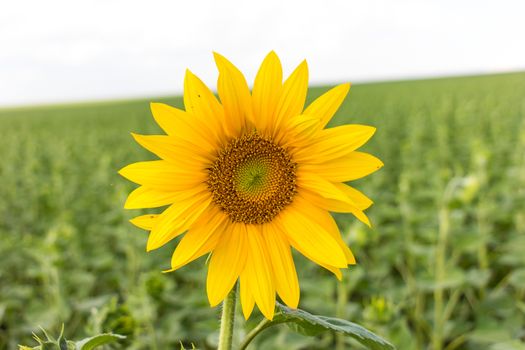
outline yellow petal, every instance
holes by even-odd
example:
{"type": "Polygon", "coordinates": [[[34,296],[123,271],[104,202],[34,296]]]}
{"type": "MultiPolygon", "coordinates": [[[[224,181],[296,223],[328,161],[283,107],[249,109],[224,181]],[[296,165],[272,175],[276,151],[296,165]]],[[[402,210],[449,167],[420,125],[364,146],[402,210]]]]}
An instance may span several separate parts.
{"type": "Polygon", "coordinates": [[[281,225],[289,241],[293,246],[297,250],[315,262],[320,262],[326,265],[337,267],[347,267],[346,259],[343,252],[336,241],[325,228],[321,226],[309,217],[310,213],[306,212],[303,213],[300,207],[295,205],[295,201],[291,205],[287,206],[285,210],[281,212],[277,218],[281,225]]]}
{"type": "Polygon", "coordinates": [[[182,169],[178,166],[164,160],[157,160],[155,161],[149,161],[133,163],[121,169],[119,174],[131,181],[141,185],[145,185],[151,188],[169,191],[177,191],[190,189],[204,183],[207,179],[207,174],[205,171],[199,172],[193,172],[182,169]]]}
{"type": "Polygon", "coordinates": [[[334,238],[343,252],[346,258],[347,264],[356,264],[355,258],[353,254],[349,248],[343,240],[338,226],[336,222],[332,216],[329,212],[315,205],[315,202],[311,202],[307,199],[301,194],[298,194],[294,200],[297,206],[303,208],[304,211],[309,213],[309,217],[316,222],[321,226],[326,229],[329,234],[334,238]]]}
{"type": "Polygon", "coordinates": [[[347,260],[348,264],[353,265],[357,264],[356,259],[353,253],[349,247],[347,247],[347,251],[345,251],[345,255],[347,256],[347,260]]]}
{"type": "Polygon", "coordinates": [[[289,243],[283,233],[281,233],[277,227],[271,223],[263,225],[265,232],[264,236],[268,250],[273,269],[273,274],[275,278],[275,284],[276,290],[283,301],[291,308],[297,308],[299,302],[300,292],[298,279],[289,243]]]}
{"type": "Polygon", "coordinates": [[[294,154],[294,159],[299,163],[320,163],[347,155],[364,144],[372,137],[375,132],[376,128],[370,126],[358,125],[346,125],[342,126],[326,129],[320,131],[310,145],[303,147],[294,154]]]}
{"type": "MultiPolygon", "coordinates": [[[[331,272],[336,276],[338,280],[342,280],[342,274],[339,268],[329,265],[326,264],[320,261],[308,253],[308,251],[301,251],[301,254],[305,256],[308,259],[314,262],[320,266],[331,272]]],[[[282,236],[286,239],[285,235],[282,236]]],[[[283,225],[278,225],[281,226],[283,225]]]]}
{"type": "Polygon", "coordinates": [[[317,172],[312,170],[304,165],[300,165],[300,167],[297,173],[297,186],[301,189],[305,189],[312,192],[316,193],[325,198],[338,200],[349,204],[353,204],[349,198],[339,189],[331,182],[322,177],[317,175],[317,172]]]}
{"type": "Polygon", "coordinates": [[[344,182],[359,179],[368,175],[380,169],[384,165],[383,162],[374,156],[366,153],[354,151],[342,157],[321,163],[317,164],[302,164],[301,168],[304,173],[313,173],[329,181],[336,182],[344,182]]]}
{"type": "Polygon", "coordinates": [[[280,98],[282,86],[282,69],[280,61],[274,51],[271,51],[264,60],[257,74],[255,79],[252,93],[252,97],[254,116],[256,127],[264,133],[273,125],[275,117],[276,108],[280,98]]]}
{"type": "Polygon", "coordinates": [[[148,238],[147,247],[147,251],[151,251],[160,247],[179,235],[183,233],[190,228],[193,223],[198,219],[211,202],[211,197],[207,188],[197,188],[182,192],[173,204],[160,215],[148,238]]]}
{"type": "Polygon", "coordinates": [[[295,161],[299,163],[299,161],[295,155],[295,153],[310,145],[312,137],[319,132],[319,119],[314,116],[301,114],[301,115],[288,118],[282,121],[282,125],[277,133],[275,140],[281,147],[287,148],[292,155],[295,161]]]}
{"type": "Polygon", "coordinates": [[[343,183],[335,183],[333,184],[349,197],[359,210],[364,210],[370,207],[373,203],[373,201],[361,192],[354,188],[350,186],[343,183]]]}
{"type": "Polygon", "coordinates": [[[190,126],[183,122],[187,119],[186,112],[177,108],[168,105],[163,103],[150,102],[150,108],[153,116],[158,125],[169,135],[176,136],[182,132],[183,135],[192,133],[195,131],[187,126],[190,126]]]}
{"type": "Polygon", "coordinates": [[[213,160],[212,153],[205,150],[197,145],[183,141],[174,137],[162,135],[143,135],[132,133],[133,138],[143,147],[161,158],[182,166],[187,165],[193,167],[189,170],[195,171],[201,168],[205,168],[206,164],[213,160]]]}
{"type": "Polygon", "coordinates": [[[140,186],[140,187],[131,192],[128,197],[124,206],[125,209],[153,208],[164,206],[173,203],[176,199],[179,192],[169,191],[162,191],[150,188],[144,186],[140,186]]]}
{"type": "Polygon", "coordinates": [[[251,292],[251,288],[249,284],[249,278],[246,273],[246,267],[240,277],[240,295],[241,303],[243,314],[246,320],[249,318],[253,310],[255,303],[255,301],[251,292]]]}
{"type": "Polygon", "coordinates": [[[342,84],[333,88],[318,98],[308,106],[304,113],[318,116],[321,121],[320,126],[321,128],[325,127],[339,108],[342,103],[347,95],[350,88],[350,83],[345,83],[347,84],[342,84]]]}
{"type": "Polygon", "coordinates": [[[195,120],[198,120],[202,122],[199,126],[205,130],[206,135],[212,136],[212,140],[219,142],[223,141],[223,133],[224,111],[221,105],[207,86],[197,77],[191,71],[187,70],[184,82],[184,104],[187,111],[191,112],[195,120]]]}
{"type": "Polygon", "coordinates": [[[246,229],[244,224],[231,224],[229,231],[223,233],[221,241],[218,244],[212,254],[208,268],[207,281],[207,293],[209,302],[212,307],[218,305],[226,296],[230,291],[243,270],[245,266],[248,247],[246,229]]]}
{"type": "Polygon", "coordinates": [[[210,138],[202,128],[203,121],[195,118],[189,113],[171,106],[161,103],[151,103],[150,107],[154,118],[157,123],[168,135],[182,139],[191,144],[194,144],[210,152],[215,149],[215,144],[209,140],[210,138]]]}
{"type": "Polygon", "coordinates": [[[351,213],[357,218],[371,228],[371,224],[368,218],[361,209],[358,208],[356,204],[341,201],[337,200],[324,198],[318,194],[311,192],[307,190],[302,190],[301,194],[305,199],[312,203],[315,203],[315,205],[330,212],[345,213],[351,213]]]}
{"type": "Polygon", "coordinates": [[[172,256],[171,263],[171,272],[209,252],[214,249],[224,231],[228,217],[214,206],[211,210],[201,216],[183,237],[177,246],[172,256]]]}
{"type": "Polygon", "coordinates": [[[253,121],[253,115],[251,97],[248,85],[242,73],[228,60],[218,53],[214,53],[215,62],[219,71],[218,86],[218,93],[222,104],[224,108],[225,118],[229,128],[230,135],[234,136],[235,134],[240,132],[245,127],[247,121],[253,121]]]}
{"type": "Polygon", "coordinates": [[[340,269],[332,266],[326,265],[319,264],[321,266],[334,274],[339,281],[342,281],[342,273],[340,269]]]}
{"type": "Polygon", "coordinates": [[[364,223],[369,227],[372,227],[372,225],[369,219],[363,211],[359,210],[355,210],[351,212],[357,219],[364,223]]]}
{"type": "Polygon", "coordinates": [[[292,117],[300,115],[304,107],[308,86],[308,67],[305,59],[300,65],[299,65],[284,83],[281,95],[277,106],[274,130],[274,135],[281,130],[281,125],[282,121],[292,117]]]}
{"type": "Polygon", "coordinates": [[[131,223],[136,226],[142,229],[150,231],[158,218],[158,215],[154,214],[147,214],[145,215],[138,216],[130,220],[131,223]]]}
{"type": "Polygon", "coordinates": [[[247,229],[248,247],[248,257],[246,263],[245,269],[250,282],[251,291],[256,303],[263,314],[267,319],[272,320],[274,315],[275,303],[275,288],[273,280],[273,275],[271,262],[268,253],[268,249],[263,238],[261,229],[259,225],[246,225],[247,229]]]}

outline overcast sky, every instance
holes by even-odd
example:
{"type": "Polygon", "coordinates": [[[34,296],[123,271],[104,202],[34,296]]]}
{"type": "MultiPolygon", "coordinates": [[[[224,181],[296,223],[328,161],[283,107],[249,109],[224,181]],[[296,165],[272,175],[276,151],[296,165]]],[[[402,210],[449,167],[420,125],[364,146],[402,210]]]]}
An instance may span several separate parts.
{"type": "Polygon", "coordinates": [[[211,86],[215,86],[217,75],[211,51],[217,51],[230,59],[252,80],[262,59],[273,48],[281,58],[286,75],[304,58],[309,62],[311,83],[353,82],[475,73],[495,72],[525,69],[525,0],[476,1],[448,0],[433,1],[417,0],[325,0],[206,1],[152,0],[148,1],[112,0],[77,1],[73,0],[19,0],[0,2],[0,105],[14,105],[179,94],[182,90],[184,70],[189,68],[211,86]]]}

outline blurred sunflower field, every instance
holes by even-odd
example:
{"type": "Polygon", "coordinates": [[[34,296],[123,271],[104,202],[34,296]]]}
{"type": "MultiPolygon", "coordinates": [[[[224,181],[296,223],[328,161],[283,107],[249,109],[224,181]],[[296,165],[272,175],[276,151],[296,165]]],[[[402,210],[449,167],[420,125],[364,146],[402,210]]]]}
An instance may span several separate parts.
{"type": "MultiPolygon", "coordinates": [[[[399,349],[479,349],[502,350],[525,349],[525,73],[355,85],[331,125],[351,123],[373,125],[378,132],[363,149],[383,159],[385,167],[375,175],[358,181],[359,188],[376,201],[368,212],[374,226],[371,230],[348,214],[335,216],[359,263],[345,272],[342,284],[326,271],[296,255],[301,285],[301,307],[309,312],[334,316],[359,323],[391,341],[399,349]]],[[[40,333],[39,326],[58,334],[63,323],[67,338],[78,339],[107,331],[127,336],[118,347],[125,349],[171,349],[188,348],[211,349],[216,348],[219,310],[209,308],[205,292],[205,257],[173,273],[164,274],[176,241],[145,255],[147,235],[127,221],[140,213],[122,209],[126,196],[135,187],[116,173],[122,166],[138,160],[155,158],[133,142],[129,133],[159,134],[151,118],[148,99],[99,103],[7,109],[0,110],[0,349],[16,349],[19,344],[35,346],[31,332],[40,333]]],[[[290,331],[282,324],[258,336],[250,349],[361,349],[361,345],[339,334],[325,333],[308,339],[290,331]]],[[[242,334],[255,326],[261,315],[255,315],[245,324],[239,312],[237,321],[242,334]]],[[[155,100],[182,107],[182,99],[174,97],[155,100]]],[[[310,88],[309,102],[328,87],[310,88]]]]}

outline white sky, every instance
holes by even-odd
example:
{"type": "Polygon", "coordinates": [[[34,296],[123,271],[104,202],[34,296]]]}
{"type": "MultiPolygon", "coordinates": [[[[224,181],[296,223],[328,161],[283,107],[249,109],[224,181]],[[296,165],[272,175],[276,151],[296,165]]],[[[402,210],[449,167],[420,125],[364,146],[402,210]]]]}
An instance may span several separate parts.
{"type": "Polygon", "coordinates": [[[281,58],[286,75],[304,58],[309,62],[311,83],[353,82],[470,73],[481,73],[525,69],[525,0],[476,1],[464,0],[361,0],[298,0],[232,1],[152,0],[148,1],[110,0],[77,1],[73,0],[1,0],[0,5],[0,105],[12,105],[176,94],[181,92],[185,68],[189,68],[210,86],[215,87],[217,75],[211,52],[216,51],[231,59],[252,80],[262,59],[273,48],[281,58]]]}

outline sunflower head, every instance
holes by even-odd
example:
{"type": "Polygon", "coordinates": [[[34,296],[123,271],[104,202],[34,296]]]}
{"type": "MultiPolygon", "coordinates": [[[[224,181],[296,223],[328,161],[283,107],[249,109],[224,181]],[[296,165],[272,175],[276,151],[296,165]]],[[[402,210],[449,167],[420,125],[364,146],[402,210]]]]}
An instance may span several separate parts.
{"type": "Polygon", "coordinates": [[[356,150],[373,135],[375,128],[362,125],[348,125],[331,128],[325,128],[347,95],[350,85],[342,84],[328,91],[304,109],[308,83],[308,68],[304,60],[283,83],[281,63],[273,51],[267,55],[260,68],[251,91],[242,73],[222,55],[214,54],[219,73],[217,89],[220,100],[191,72],[187,71],[184,86],[184,110],[157,103],[151,105],[153,116],[167,135],[133,135],[137,142],[158,156],[159,160],[135,163],[122,168],[119,174],[140,185],[128,198],[124,207],[128,209],[166,207],[160,214],[143,215],[131,220],[136,225],[150,232],[146,250],[157,249],[178,236],[183,235],[173,254],[170,272],[206,254],[211,254],[207,280],[207,294],[212,307],[220,303],[239,279],[243,313],[247,319],[256,303],[267,318],[273,318],[276,294],[290,307],[295,308],[299,302],[299,285],[291,251],[292,247],[341,279],[341,269],[355,263],[355,257],[342,239],[338,228],[330,212],[351,213],[366,224],[371,225],[363,211],[373,203],[368,197],[345,183],[365,176],[379,169],[384,164],[373,156],[356,150]]]}
{"type": "Polygon", "coordinates": [[[271,222],[276,215],[289,204],[291,203],[296,192],[296,166],[287,151],[269,139],[262,138],[257,132],[253,131],[232,140],[219,152],[209,171],[208,187],[213,197],[213,202],[221,208],[229,217],[231,221],[248,224],[262,224],[271,222]]]}

